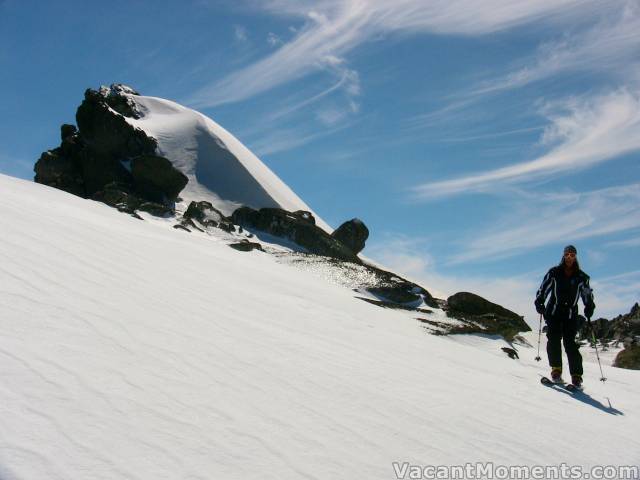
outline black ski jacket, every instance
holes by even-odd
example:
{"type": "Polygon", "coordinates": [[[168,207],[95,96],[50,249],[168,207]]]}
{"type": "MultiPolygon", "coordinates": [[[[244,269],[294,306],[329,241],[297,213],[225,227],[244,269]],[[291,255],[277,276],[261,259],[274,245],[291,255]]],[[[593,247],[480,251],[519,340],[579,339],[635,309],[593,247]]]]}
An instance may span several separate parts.
{"type": "Polygon", "coordinates": [[[578,314],[578,299],[582,298],[585,316],[589,318],[592,316],[595,306],[593,296],[593,292],[589,285],[589,276],[581,270],[578,270],[569,277],[565,277],[563,266],[556,266],[551,268],[545,276],[539,289],[536,295],[535,304],[537,308],[544,306],[547,298],[550,295],[549,301],[544,308],[544,317],[547,321],[555,317],[559,317],[572,319],[576,319],[578,314]]]}

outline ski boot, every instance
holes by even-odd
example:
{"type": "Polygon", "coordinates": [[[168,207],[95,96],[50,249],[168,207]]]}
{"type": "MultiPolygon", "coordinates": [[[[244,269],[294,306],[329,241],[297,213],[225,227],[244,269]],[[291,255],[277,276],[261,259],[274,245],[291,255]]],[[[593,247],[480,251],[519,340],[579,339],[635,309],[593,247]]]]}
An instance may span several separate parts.
{"type": "Polygon", "coordinates": [[[560,367],[552,367],[551,373],[550,376],[553,383],[557,383],[561,384],[565,382],[562,378],[562,368],[560,367]]]}
{"type": "Polygon", "coordinates": [[[583,385],[582,376],[580,375],[572,375],[572,379],[571,386],[574,389],[578,390],[582,390],[583,388],[582,383],[583,385]]]}

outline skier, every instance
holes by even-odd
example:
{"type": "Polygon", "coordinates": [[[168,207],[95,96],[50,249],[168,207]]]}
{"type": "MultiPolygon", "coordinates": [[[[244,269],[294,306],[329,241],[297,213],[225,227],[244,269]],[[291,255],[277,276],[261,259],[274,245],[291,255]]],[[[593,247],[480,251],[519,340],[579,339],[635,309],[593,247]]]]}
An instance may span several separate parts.
{"type": "Polygon", "coordinates": [[[579,327],[578,314],[578,297],[582,298],[585,316],[590,320],[595,308],[592,291],[589,285],[589,276],[580,269],[576,249],[573,245],[568,245],[564,250],[562,259],[558,265],[551,268],[545,276],[537,293],[534,304],[538,313],[543,315],[547,326],[547,351],[549,363],[551,370],[551,381],[562,383],[562,357],[561,340],[564,345],[568,360],[572,383],[577,388],[581,388],[583,371],[581,354],[575,339],[579,327]],[[545,305],[546,298],[550,295],[549,302],[545,305]]]}

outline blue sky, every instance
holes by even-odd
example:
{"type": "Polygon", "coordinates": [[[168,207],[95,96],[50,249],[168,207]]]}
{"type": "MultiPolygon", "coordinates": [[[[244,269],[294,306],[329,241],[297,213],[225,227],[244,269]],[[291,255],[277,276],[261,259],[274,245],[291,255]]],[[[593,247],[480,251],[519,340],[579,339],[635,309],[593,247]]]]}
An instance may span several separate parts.
{"type": "Polygon", "coordinates": [[[564,244],[576,244],[583,269],[592,276],[598,315],[610,316],[627,311],[640,297],[640,7],[637,1],[551,0],[414,0],[378,1],[371,0],[121,1],[108,2],[0,0],[0,173],[32,179],[32,167],[42,151],[58,145],[60,123],[71,123],[85,88],[118,82],[129,84],[144,94],[172,99],[204,112],[237,136],[328,222],[335,226],[354,216],[363,219],[372,232],[364,254],[417,280],[440,295],[467,289],[518,311],[535,323],[531,299],[545,271],[559,260],[564,244]]]}

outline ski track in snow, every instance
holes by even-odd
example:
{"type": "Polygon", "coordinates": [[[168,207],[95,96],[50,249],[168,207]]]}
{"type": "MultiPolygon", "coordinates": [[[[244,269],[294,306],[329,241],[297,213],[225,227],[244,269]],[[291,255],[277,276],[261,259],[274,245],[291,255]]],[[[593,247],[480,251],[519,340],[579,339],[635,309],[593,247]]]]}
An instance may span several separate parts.
{"type": "Polygon", "coordinates": [[[0,175],[0,429],[0,479],[285,479],[394,478],[392,461],[431,466],[490,460],[497,465],[636,464],[640,461],[639,373],[605,366],[609,380],[602,386],[592,353],[585,355],[586,393],[583,401],[539,384],[539,374],[547,374],[545,362],[534,362],[537,331],[526,335],[534,348],[519,347],[521,360],[513,361],[500,351],[503,341],[480,336],[439,337],[427,334],[413,312],[382,309],[357,299],[358,293],[260,252],[243,253],[230,249],[222,238],[168,229],[165,222],[142,222],[99,203],[83,200],[55,189],[0,175]]]}

